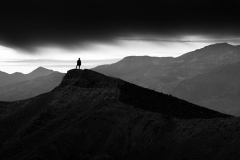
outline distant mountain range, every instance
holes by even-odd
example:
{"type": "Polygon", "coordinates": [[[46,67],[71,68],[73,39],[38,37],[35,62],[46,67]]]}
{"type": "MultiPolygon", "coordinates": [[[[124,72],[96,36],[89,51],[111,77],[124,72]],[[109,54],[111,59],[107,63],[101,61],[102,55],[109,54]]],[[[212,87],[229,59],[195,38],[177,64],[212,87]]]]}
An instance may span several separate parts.
{"type": "Polygon", "coordinates": [[[240,116],[240,62],[237,63],[225,65],[215,69],[207,73],[198,75],[194,77],[187,80],[182,81],[179,86],[176,87],[170,94],[171,94],[187,101],[201,105],[218,111],[238,116],[240,116]]]}
{"type": "Polygon", "coordinates": [[[116,63],[108,65],[104,65],[93,68],[93,70],[102,73],[106,75],[120,78],[134,84],[161,92],[165,93],[169,93],[173,89],[183,80],[191,78],[199,74],[205,73],[213,69],[221,66],[227,64],[231,64],[240,61],[240,46],[235,46],[225,43],[221,43],[204,47],[204,48],[193,51],[176,58],[170,57],[161,58],[157,57],[139,56],[140,57],[134,56],[127,57],[120,61],[116,63]]]}
{"type": "Polygon", "coordinates": [[[36,78],[29,80],[18,82],[8,85],[1,87],[0,88],[0,101],[10,101],[21,100],[33,97],[43,93],[49,92],[50,91],[60,84],[64,75],[66,74],[58,72],[54,72],[52,73],[44,76],[40,76],[36,78]]]}
{"type": "Polygon", "coordinates": [[[28,74],[24,74],[20,73],[17,72],[13,74],[9,74],[2,72],[0,72],[0,101],[9,101],[20,100],[30,98],[38,95],[43,93],[51,91],[54,88],[59,85],[62,79],[65,74],[51,70],[41,67],[40,67],[28,74]]]}
{"type": "Polygon", "coordinates": [[[226,156],[229,160],[235,157],[240,157],[239,147],[240,137],[239,118],[237,118],[198,106],[168,95],[137,86],[116,78],[112,78],[90,70],[80,70],[74,69],[69,71],[64,77],[60,85],[51,91],[33,98],[25,100],[12,102],[0,102],[0,126],[1,130],[0,139],[0,158],[5,160],[16,159],[20,160],[47,159],[61,159],[65,160],[70,159],[115,159],[124,160],[129,159],[133,160],[142,159],[156,160],[154,159],[173,160],[183,159],[216,160],[226,156]]]}
{"type": "Polygon", "coordinates": [[[240,46],[235,46],[225,43],[221,43],[204,47],[204,48],[193,51],[176,58],[170,57],[163,58],[143,56],[137,57],[132,56],[124,58],[124,59],[114,64],[99,66],[92,69],[109,76],[117,77],[140,86],[176,96],[187,101],[200,105],[225,113],[240,116],[240,96],[236,96],[239,92],[240,70],[240,46]]]}
{"type": "Polygon", "coordinates": [[[38,67],[38,68],[28,74],[24,74],[19,72],[16,72],[12,74],[9,74],[4,72],[0,72],[0,87],[3,86],[11,84],[17,82],[19,82],[32,79],[42,76],[45,76],[50,74],[54,72],[55,71],[51,70],[41,67],[38,67]]]}

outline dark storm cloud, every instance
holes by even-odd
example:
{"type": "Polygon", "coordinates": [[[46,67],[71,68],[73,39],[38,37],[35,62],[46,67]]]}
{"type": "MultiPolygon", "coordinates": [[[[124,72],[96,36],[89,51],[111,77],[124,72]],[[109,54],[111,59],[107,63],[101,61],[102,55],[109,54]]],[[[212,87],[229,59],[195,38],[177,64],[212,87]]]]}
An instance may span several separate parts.
{"type": "Polygon", "coordinates": [[[238,18],[239,2],[234,0],[230,1],[212,1],[210,0],[206,1],[202,0],[192,1],[188,0],[170,1],[165,0],[161,1],[147,0],[149,1],[139,1],[135,0],[131,1],[122,0],[108,1],[110,0],[94,1],[74,1],[70,0],[66,1],[45,0],[37,1],[15,1],[12,0],[1,3],[0,20],[0,45],[4,45],[9,47],[34,53],[37,46],[48,46],[55,45],[67,48],[71,48],[77,45],[85,47],[89,42],[113,43],[120,37],[130,37],[136,35],[144,35],[148,38],[159,36],[165,38],[177,37],[188,34],[209,35],[213,37],[238,37],[240,34],[239,28],[240,26],[238,18]]]}

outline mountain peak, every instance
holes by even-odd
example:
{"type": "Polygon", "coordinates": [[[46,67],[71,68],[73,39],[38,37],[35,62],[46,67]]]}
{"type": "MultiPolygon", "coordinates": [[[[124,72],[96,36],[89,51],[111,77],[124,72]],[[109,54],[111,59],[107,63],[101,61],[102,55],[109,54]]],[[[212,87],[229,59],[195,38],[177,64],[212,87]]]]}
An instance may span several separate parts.
{"type": "Polygon", "coordinates": [[[26,75],[31,79],[41,76],[45,76],[50,74],[54,72],[53,70],[50,70],[40,66],[40,67],[37,68],[28,74],[26,75]]]}
{"type": "Polygon", "coordinates": [[[37,68],[30,73],[32,73],[33,72],[37,72],[48,71],[52,71],[54,70],[50,70],[40,66],[40,67],[37,68]]]}
{"type": "Polygon", "coordinates": [[[70,69],[64,77],[60,85],[61,87],[70,86],[75,86],[85,88],[104,88],[113,87],[117,85],[117,81],[121,81],[120,80],[115,78],[109,77],[94,71],[86,69],[82,70],[76,69],[72,69],[71,71],[70,69]]]}
{"type": "Polygon", "coordinates": [[[19,72],[16,72],[12,73],[12,75],[25,75],[23,73],[19,72]]]}
{"type": "Polygon", "coordinates": [[[225,42],[223,43],[217,43],[210,45],[204,47],[204,48],[213,47],[232,47],[234,46],[225,42]]]}
{"type": "Polygon", "coordinates": [[[197,59],[201,59],[205,58],[208,60],[210,60],[210,63],[215,62],[228,63],[232,63],[236,62],[240,58],[239,55],[239,48],[236,46],[226,43],[214,43],[216,44],[209,45],[197,50],[190,52],[187,53],[178,57],[179,60],[191,61],[197,58],[197,59]],[[216,61],[216,56],[218,58],[216,61]],[[235,58],[231,57],[234,56],[235,56],[235,58]],[[225,60],[227,61],[222,61],[225,60]],[[214,57],[215,59],[213,59],[214,57]],[[214,61],[211,61],[212,60],[214,61]]]}

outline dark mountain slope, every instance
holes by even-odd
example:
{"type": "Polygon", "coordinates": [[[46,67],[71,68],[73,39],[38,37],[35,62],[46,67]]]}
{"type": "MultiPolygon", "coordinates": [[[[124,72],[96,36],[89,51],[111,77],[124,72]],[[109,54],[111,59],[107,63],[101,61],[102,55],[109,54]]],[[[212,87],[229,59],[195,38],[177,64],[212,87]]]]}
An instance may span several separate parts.
{"type": "Polygon", "coordinates": [[[108,77],[90,70],[70,70],[64,77],[60,85],[50,92],[38,96],[28,100],[12,102],[1,102],[0,105],[1,110],[0,123],[1,132],[0,137],[0,159],[16,159],[20,160],[25,159],[74,159],[117,159],[121,160],[130,159],[196,159],[215,159],[227,157],[231,159],[236,159],[240,157],[239,147],[240,137],[240,120],[236,118],[197,106],[173,97],[142,88],[115,78],[108,77]],[[10,109],[15,105],[14,111],[10,109]]]}
{"type": "Polygon", "coordinates": [[[35,70],[28,74],[24,74],[22,73],[16,72],[12,74],[2,74],[1,72],[0,77],[0,87],[3,86],[8,85],[14,83],[23,81],[33,79],[37,77],[44,76],[48,75],[54,72],[53,70],[46,69],[42,67],[40,67],[36,69],[35,70]]]}
{"type": "Polygon", "coordinates": [[[56,72],[52,72],[54,73],[45,76],[41,76],[34,79],[29,80],[15,83],[1,87],[0,88],[0,101],[12,101],[25,99],[33,97],[38,95],[44,93],[51,91],[54,88],[60,84],[64,75],[63,73],[56,72]]]}
{"type": "Polygon", "coordinates": [[[180,98],[191,102],[200,104],[221,112],[235,115],[239,115],[240,111],[240,73],[240,62],[236,63],[222,66],[207,73],[199,75],[190,79],[182,81],[179,86],[174,89],[171,94],[180,98]]]}
{"type": "Polygon", "coordinates": [[[222,65],[235,63],[240,61],[240,46],[235,46],[225,43],[220,43],[211,45],[205,47],[185,54],[176,58],[170,57],[162,57],[134,56],[126,57],[120,61],[116,63],[109,65],[104,65],[93,68],[93,70],[104,74],[110,76],[116,77],[143,87],[155,90],[161,92],[165,93],[169,93],[173,89],[183,80],[191,78],[199,74],[207,72],[222,65]]]}

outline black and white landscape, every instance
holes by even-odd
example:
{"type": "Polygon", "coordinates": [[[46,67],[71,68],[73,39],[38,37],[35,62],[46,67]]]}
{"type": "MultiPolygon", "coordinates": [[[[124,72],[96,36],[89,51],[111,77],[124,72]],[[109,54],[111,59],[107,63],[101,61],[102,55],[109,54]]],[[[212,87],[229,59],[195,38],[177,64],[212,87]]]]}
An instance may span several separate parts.
{"type": "MultiPolygon", "coordinates": [[[[239,71],[238,47],[227,44],[216,44],[186,54],[178,58],[141,57],[127,57],[115,64],[94,68],[93,70],[104,68],[101,72],[114,76],[109,70],[114,68],[113,73],[136,75],[142,74],[155,66],[160,68],[168,65],[169,70],[165,76],[172,75],[172,70],[178,71],[183,68],[188,68],[179,73],[189,75],[179,81],[177,87],[173,87],[170,93],[184,99],[197,103],[206,99],[212,99],[220,102],[220,106],[211,102],[203,105],[214,110],[208,109],[163,93],[158,92],[129,83],[120,79],[107,76],[91,70],[71,69],[65,76],[61,73],[50,71],[41,67],[30,73],[42,73],[34,79],[15,83],[2,87],[1,92],[12,90],[17,93],[11,96],[24,96],[34,90],[44,94],[25,100],[10,102],[0,102],[0,125],[2,133],[0,137],[1,147],[0,157],[4,159],[130,159],[196,159],[236,159],[240,158],[239,149],[240,119],[235,117],[215,111],[227,112],[231,109],[236,108],[231,114],[237,115],[239,108],[229,103],[237,103],[239,71]],[[47,93],[35,89],[47,89],[47,93]],[[203,53],[195,56],[195,52],[203,53]],[[191,69],[194,74],[189,76],[191,69]],[[219,47],[221,51],[214,52],[219,47]],[[210,52],[203,51],[210,48],[210,52]],[[53,85],[46,85],[47,82],[53,85]],[[125,64],[119,67],[121,63],[125,64]]],[[[154,73],[161,77],[162,72],[156,69],[154,73]]],[[[148,77],[155,78],[153,75],[148,77]]]]}
{"type": "Polygon", "coordinates": [[[234,0],[80,0],[2,0],[0,4],[0,160],[240,160],[240,25],[239,16],[240,1],[234,0]]]}

